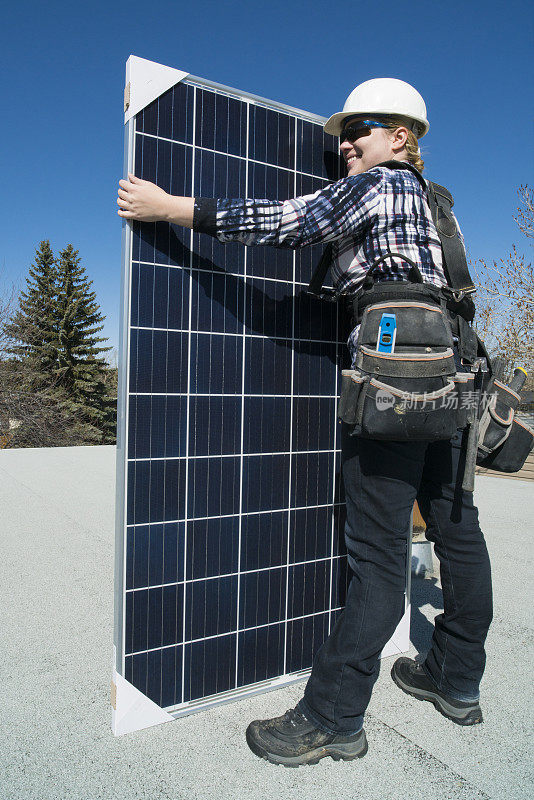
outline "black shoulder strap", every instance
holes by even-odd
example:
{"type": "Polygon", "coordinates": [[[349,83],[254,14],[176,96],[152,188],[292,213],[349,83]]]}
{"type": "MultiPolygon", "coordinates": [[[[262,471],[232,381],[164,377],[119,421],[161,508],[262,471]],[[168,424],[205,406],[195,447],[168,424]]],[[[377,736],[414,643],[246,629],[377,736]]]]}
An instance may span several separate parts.
{"type": "MultiPolygon", "coordinates": [[[[390,160],[376,165],[396,169],[406,169],[414,174],[427,194],[432,217],[438,233],[442,247],[445,274],[450,287],[457,293],[470,293],[475,291],[475,287],[469,274],[465,251],[459,235],[456,223],[452,214],[453,198],[446,188],[425,179],[413,165],[402,161],[390,160]]],[[[323,297],[327,294],[322,286],[332,260],[332,245],[328,244],[313,274],[308,289],[310,293],[323,297]]],[[[327,295],[332,295],[331,290],[327,295]]]]}
{"type": "Polygon", "coordinates": [[[442,247],[445,273],[449,284],[457,293],[462,292],[466,294],[476,291],[468,269],[465,250],[460,237],[455,219],[452,213],[452,207],[454,203],[452,196],[446,188],[427,180],[429,205],[442,247]]]}
{"type": "Polygon", "coordinates": [[[426,192],[427,188],[427,182],[420,172],[413,165],[408,162],[395,160],[388,160],[375,166],[386,167],[392,169],[404,169],[409,171],[413,173],[417,178],[422,187],[426,192]]]}
{"type": "Polygon", "coordinates": [[[335,298],[334,290],[328,291],[323,288],[323,284],[327,273],[332,261],[333,248],[331,242],[326,246],[311,278],[308,288],[308,293],[313,294],[323,299],[335,298]]]}

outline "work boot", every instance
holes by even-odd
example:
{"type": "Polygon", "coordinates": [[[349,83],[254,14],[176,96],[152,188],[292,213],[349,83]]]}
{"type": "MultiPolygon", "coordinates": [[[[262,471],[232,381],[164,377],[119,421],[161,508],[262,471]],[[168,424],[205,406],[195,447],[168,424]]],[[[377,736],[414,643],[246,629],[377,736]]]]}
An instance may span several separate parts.
{"type": "Polygon", "coordinates": [[[465,702],[455,699],[440,691],[426,673],[421,665],[415,661],[406,657],[401,657],[394,662],[391,672],[392,679],[398,687],[408,694],[420,700],[426,700],[432,702],[438,711],[457,724],[465,726],[477,724],[483,722],[482,711],[477,700],[465,702]]]}
{"type": "Polygon", "coordinates": [[[317,764],[322,757],[330,756],[335,760],[350,760],[364,756],[368,749],[364,729],[355,734],[329,733],[318,728],[297,708],[289,710],[282,716],[276,718],[251,722],[246,731],[246,739],[251,750],[258,756],[274,764],[281,764],[288,767],[296,767],[303,764],[317,764]]]}

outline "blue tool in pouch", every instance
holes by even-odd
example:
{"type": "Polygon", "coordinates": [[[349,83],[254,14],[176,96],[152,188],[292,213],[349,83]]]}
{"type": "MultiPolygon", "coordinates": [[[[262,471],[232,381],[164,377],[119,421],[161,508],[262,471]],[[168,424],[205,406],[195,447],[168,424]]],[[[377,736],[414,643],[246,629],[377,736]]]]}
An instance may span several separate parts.
{"type": "Polygon", "coordinates": [[[396,318],[395,314],[384,313],[381,318],[379,326],[376,349],[378,352],[387,353],[392,353],[394,350],[397,326],[396,325],[396,318]]]}

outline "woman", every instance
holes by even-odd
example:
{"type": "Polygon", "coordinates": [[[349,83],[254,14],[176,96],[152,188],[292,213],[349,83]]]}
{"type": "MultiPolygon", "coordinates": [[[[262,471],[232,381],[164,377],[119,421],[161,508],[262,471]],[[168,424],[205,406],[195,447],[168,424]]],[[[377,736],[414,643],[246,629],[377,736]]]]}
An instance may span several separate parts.
{"type": "MultiPolygon", "coordinates": [[[[461,490],[466,437],[461,429],[450,441],[378,441],[350,436],[344,424],[342,448],[347,517],[345,534],[352,576],[345,607],[329,637],[318,652],[301,702],[281,717],[251,723],[247,730],[247,743],[256,754],[272,762],[293,765],[316,762],[325,755],[346,760],[363,756],[367,750],[363,719],[379,669],[380,653],[403,615],[406,565],[406,533],[416,497],[440,562],[445,612],[437,617],[431,649],[422,664],[403,657],[393,665],[392,678],[405,692],[429,701],[454,722],[465,725],[482,722],[478,691],[485,664],[484,644],[492,615],[490,562],[471,494],[461,490]]],[[[360,85],[349,96],[342,111],[330,117],[325,132],[340,136],[340,148],[347,167],[347,176],[312,195],[285,201],[175,197],[133,175],[119,182],[119,216],[144,221],[164,220],[216,236],[221,242],[240,241],[245,244],[297,248],[320,242],[332,242],[332,273],[338,292],[354,293],[370,266],[391,250],[415,261],[426,284],[446,285],[440,244],[422,184],[412,171],[377,165],[392,161],[408,161],[420,172],[424,169],[417,140],[428,131],[425,102],[412,86],[394,79],[375,79],[360,85]]],[[[408,262],[383,261],[375,273],[375,281],[408,279],[408,262]]],[[[349,338],[349,348],[355,354],[357,330],[349,338]]]]}

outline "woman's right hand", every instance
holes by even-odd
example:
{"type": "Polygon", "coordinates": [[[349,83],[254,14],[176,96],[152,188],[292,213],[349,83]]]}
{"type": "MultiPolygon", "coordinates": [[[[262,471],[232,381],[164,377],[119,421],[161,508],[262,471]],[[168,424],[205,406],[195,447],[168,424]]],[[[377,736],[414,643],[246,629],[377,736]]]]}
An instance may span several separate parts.
{"type": "Polygon", "coordinates": [[[126,219],[133,219],[146,222],[151,222],[169,219],[169,214],[172,208],[171,195],[153,183],[139,178],[129,173],[128,180],[120,179],[117,202],[120,207],[117,214],[126,219]]]}
{"type": "Polygon", "coordinates": [[[139,178],[129,172],[128,180],[120,179],[117,202],[120,207],[118,213],[122,218],[147,222],[164,221],[190,228],[193,226],[194,204],[194,198],[170,195],[155,184],[139,178]]]}

